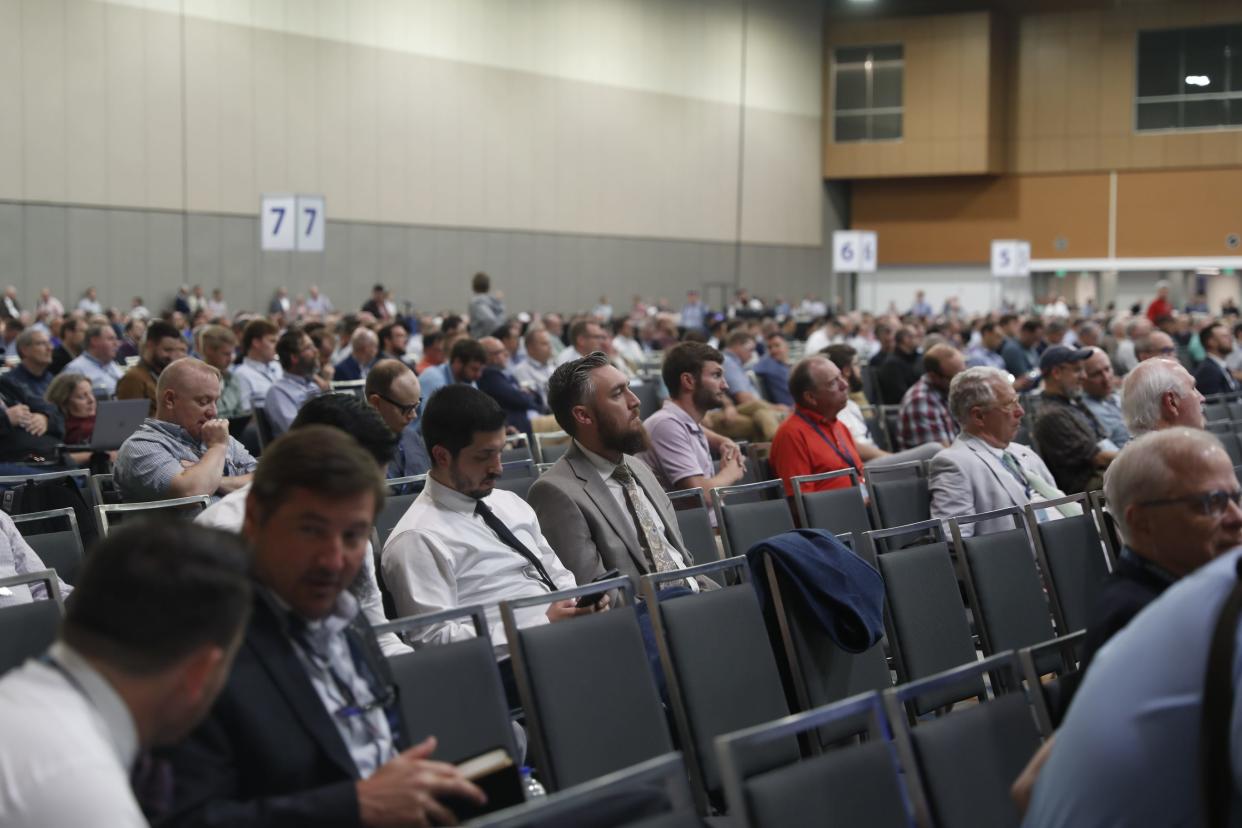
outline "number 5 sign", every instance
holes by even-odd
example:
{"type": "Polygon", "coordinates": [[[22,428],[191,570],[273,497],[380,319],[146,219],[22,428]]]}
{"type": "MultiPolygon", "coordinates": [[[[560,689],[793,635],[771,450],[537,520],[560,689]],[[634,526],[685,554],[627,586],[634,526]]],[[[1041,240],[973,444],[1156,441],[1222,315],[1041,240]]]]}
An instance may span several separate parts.
{"type": "Polygon", "coordinates": [[[324,200],[322,196],[302,196],[280,195],[262,197],[260,221],[261,249],[267,251],[324,251],[324,200]]]}

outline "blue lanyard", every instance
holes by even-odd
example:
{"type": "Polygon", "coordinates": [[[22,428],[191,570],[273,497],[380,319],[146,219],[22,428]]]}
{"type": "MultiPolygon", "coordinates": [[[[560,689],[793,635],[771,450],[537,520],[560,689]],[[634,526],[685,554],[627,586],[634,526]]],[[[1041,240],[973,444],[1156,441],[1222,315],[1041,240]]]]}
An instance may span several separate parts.
{"type": "Polygon", "coordinates": [[[857,470],[861,473],[861,468],[860,464],[840,448],[816,423],[806,416],[800,411],[795,411],[795,415],[806,423],[821,437],[846,465],[857,470]]]}

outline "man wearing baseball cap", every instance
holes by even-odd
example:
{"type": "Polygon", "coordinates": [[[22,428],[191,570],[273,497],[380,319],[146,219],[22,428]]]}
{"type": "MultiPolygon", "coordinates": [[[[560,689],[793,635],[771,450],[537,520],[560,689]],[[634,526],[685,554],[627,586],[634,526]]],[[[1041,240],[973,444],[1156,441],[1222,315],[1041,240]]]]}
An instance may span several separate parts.
{"type": "Polygon", "coordinates": [[[1093,354],[1090,348],[1075,349],[1060,344],[1046,349],[1039,360],[1044,384],[1035,420],[1033,434],[1038,450],[1054,477],[1059,488],[1067,493],[1089,491],[1102,487],[1104,470],[1116,455],[1119,448],[1108,438],[1105,430],[1080,399],[1081,389],[1085,376],[1084,361],[1093,354]]]}

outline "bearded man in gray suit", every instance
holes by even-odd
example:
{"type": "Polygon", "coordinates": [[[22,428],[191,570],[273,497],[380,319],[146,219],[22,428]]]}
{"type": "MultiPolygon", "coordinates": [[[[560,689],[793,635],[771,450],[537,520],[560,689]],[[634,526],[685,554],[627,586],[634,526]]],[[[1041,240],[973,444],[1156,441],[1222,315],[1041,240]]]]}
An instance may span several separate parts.
{"type": "MultiPolygon", "coordinates": [[[[954,377],[949,390],[949,409],[962,429],[954,442],[931,459],[929,484],[932,517],[944,520],[1062,497],[1046,464],[1031,448],[1012,441],[1018,430],[1024,412],[1018,398],[1005,374],[996,368],[979,366],[967,369],[954,377]]],[[[1015,527],[1011,517],[962,525],[962,535],[984,534],[1015,527]]],[[[1058,516],[1058,509],[1040,510],[1037,516],[1041,521],[1058,516]]],[[[1069,504],[1060,510],[1061,514],[1082,513],[1077,504],[1069,504]]]]}
{"type": "MultiPolygon", "coordinates": [[[[566,453],[529,489],[528,501],[538,516],[542,532],[561,561],[582,585],[613,568],[636,580],[643,575],[694,566],[694,561],[682,538],[671,503],[651,470],[633,455],[646,448],[647,438],[639,413],[639,400],[629,389],[627,377],[611,365],[605,353],[599,352],[560,365],[549,380],[548,403],[560,427],[574,439],[566,453]]],[[[709,583],[701,580],[691,585],[694,590],[709,583]]]]}

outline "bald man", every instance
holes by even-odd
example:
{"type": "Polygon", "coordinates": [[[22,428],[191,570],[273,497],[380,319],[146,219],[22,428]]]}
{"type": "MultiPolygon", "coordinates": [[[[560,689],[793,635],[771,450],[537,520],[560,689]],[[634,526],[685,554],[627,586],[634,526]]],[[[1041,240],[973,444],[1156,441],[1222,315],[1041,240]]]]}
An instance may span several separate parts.
{"type": "Polygon", "coordinates": [[[953,378],[966,368],[963,355],[955,348],[946,344],[938,344],[928,349],[923,357],[924,374],[903,394],[898,419],[897,439],[900,449],[911,449],[930,442],[935,442],[947,447],[953,442],[960,428],[951,414],[948,403],[949,388],[953,378]]]}
{"type": "Polygon", "coordinates": [[[1204,398],[1197,388],[1195,378],[1178,362],[1172,359],[1158,358],[1143,361],[1127,375],[1123,384],[1121,409],[1128,430],[1134,436],[1144,433],[1179,426],[1202,429],[1206,426],[1203,408],[1204,398]]]}
{"type": "Polygon", "coordinates": [[[156,416],[148,419],[121,445],[114,468],[114,479],[125,501],[147,501],[201,495],[222,496],[250,482],[256,461],[239,442],[229,435],[228,420],[217,418],[217,404],[220,394],[220,375],[216,369],[197,359],[184,358],[173,363],[161,372],[156,390],[156,416]]]}

